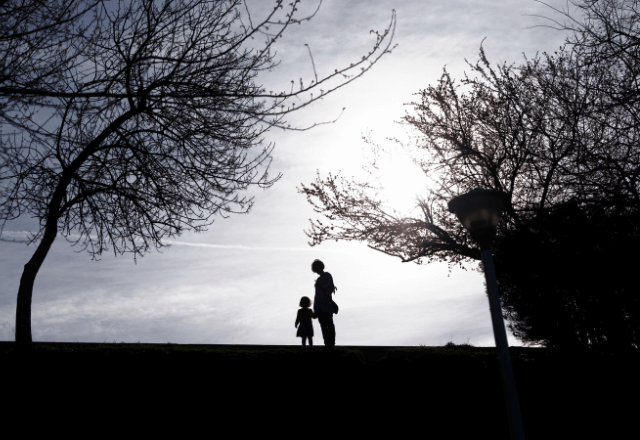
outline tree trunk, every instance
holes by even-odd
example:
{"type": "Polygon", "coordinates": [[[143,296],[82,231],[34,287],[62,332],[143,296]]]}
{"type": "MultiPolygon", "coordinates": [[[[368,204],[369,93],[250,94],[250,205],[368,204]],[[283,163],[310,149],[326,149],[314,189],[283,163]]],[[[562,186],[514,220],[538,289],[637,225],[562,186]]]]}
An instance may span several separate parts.
{"type": "Polygon", "coordinates": [[[65,210],[69,209],[71,205],[61,207],[65,198],[67,188],[77,170],[107,137],[112,134],[125,122],[142,111],[138,109],[131,109],[110,124],[96,138],[92,140],[61,174],[60,179],[49,203],[44,236],[31,259],[24,267],[17,296],[15,341],[19,350],[29,350],[32,345],[31,320],[31,307],[33,287],[36,276],[49,250],[57,235],[58,220],[65,210]]]}
{"type": "Polygon", "coordinates": [[[19,287],[18,295],[17,296],[15,341],[18,349],[23,350],[29,350],[32,345],[31,318],[31,308],[33,287],[36,276],[50,248],[56,237],[57,231],[55,227],[51,232],[48,227],[43,238],[29,262],[25,264],[19,287]]]}

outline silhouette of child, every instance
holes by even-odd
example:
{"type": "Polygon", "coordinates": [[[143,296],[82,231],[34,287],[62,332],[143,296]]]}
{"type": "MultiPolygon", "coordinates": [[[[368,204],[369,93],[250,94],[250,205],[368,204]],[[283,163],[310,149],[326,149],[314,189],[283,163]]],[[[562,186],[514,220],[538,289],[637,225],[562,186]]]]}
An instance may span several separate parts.
{"type": "Polygon", "coordinates": [[[316,316],[310,308],[311,300],[305,296],[300,299],[300,304],[301,309],[298,310],[295,326],[298,328],[297,337],[302,337],[302,347],[306,350],[306,339],[309,338],[309,347],[313,348],[313,331],[312,318],[316,319],[316,316]]]}

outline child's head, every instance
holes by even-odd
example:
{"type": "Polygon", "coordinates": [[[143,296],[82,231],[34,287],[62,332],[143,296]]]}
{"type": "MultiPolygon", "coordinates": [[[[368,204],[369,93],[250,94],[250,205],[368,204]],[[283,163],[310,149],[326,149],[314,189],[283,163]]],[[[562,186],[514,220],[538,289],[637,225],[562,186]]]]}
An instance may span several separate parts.
{"type": "Polygon", "coordinates": [[[317,259],[313,261],[312,266],[312,271],[315,273],[320,274],[324,269],[324,263],[318,259],[317,259]]]}
{"type": "Polygon", "coordinates": [[[310,307],[311,303],[311,299],[305,296],[301,298],[300,303],[300,307],[306,308],[310,307]]]}

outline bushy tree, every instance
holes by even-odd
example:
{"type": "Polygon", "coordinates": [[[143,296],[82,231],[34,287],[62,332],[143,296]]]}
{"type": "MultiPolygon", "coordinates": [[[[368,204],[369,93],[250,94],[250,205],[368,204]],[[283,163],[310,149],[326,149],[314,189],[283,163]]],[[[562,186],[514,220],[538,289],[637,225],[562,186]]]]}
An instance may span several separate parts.
{"type": "MultiPolygon", "coordinates": [[[[313,221],[308,232],[312,246],[327,240],[364,240],[373,249],[398,257],[404,262],[446,261],[453,265],[480,259],[479,250],[446,205],[452,198],[476,188],[494,188],[510,193],[512,202],[499,225],[496,246],[496,262],[505,318],[515,335],[528,343],[542,343],[548,346],[638,347],[637,330],[640,314],[637,301],[628,293],[633,272],[615,270],[619,284],[594,283],[597,277],[606,277],[606,271],[638,263],[635,253],[622,253],[623,242],[635,242],[638,236],[633,224],[640,216],[640,146],[640,134],[632,81],[636,46],[630,44],[596,55],[586,49],[600,47],[595,37],[589,40],[589,31],[578,27],[561,50],[527,59],[521,66],[503,64],[492,68],[481,47],[479,62],[470,66],[474,75],[455,82],[446,70],[437,84],[420,91],[403,120],[416,134],[406,147],[431,182],[428,195],[418,201],[419,215],[399,214],[380,199],[375,181],[359,182],[331,174],[299,189],[328,221],[313,221]],[[607,255],[602,249],[616,250],[616,257],[626,257],[625,264],[599,266],[607,270],[586,275],[579,267],[591,267],[607,255]],[[594,224],[617,231],[615,238],[598,230],[602,237],[594,240],[587,233],[594,224]],[[576,221],[562,220],[568,211],[576,221]],[[532,274],[539,278],[529,284],[532,274]],[[591,46],[577,43],[591,41],[591,46]]],[[[606,22],[617,20],[612,8],[605,14],[585,15],[594,34],[610,28],[606,22]]],[[[629,13],[625,22],[635,30],[639,21],[629,13]]],[[[582,7],[597,10],[596,2],[583,2],[582,7]]]]}
{"type": "Polygon", "coordinates": [[[613,210],[597,205],[586,207],[577,202],[570,201],[553,207],[542,216],[532,216],[524,220],[526,228],[514,229],[503,234],[496,240],[494,253],[504,314],[514,335],[527,344],[541,344],[549,348],[570,349],[587,349],[618,351],[640,346],[640,306],[634,274],[639,260],[628,253],[640,243],[639,214],[619,209],[613,210]]]}
{"type": "Polygon", "coordinates": [[[0,118],[2,125],[0,175],[0,232],[6,222],[28,213],[39,220],[39,229],[28,242],[38,244],[30,261],[26,264],[19,286],[16,315],[16,342],[29,346],[31,342],[31,302],[34,279],[58,233],[84,248],[94,257],[111,247],[115,253],[133,252],[134,256],[163,246],[163,239],[177,235],[187,228],[203,232],[215,214],[247,213],[253,201],[240,195],[249,186],[269,187],[279,178],[267,175],[273,144],[264,144],[264,134],[273,127],[292,129],[284,118],[361,76],[389,51],[395,24],[395,14],[387,30],[377,35],[372,48],[360,60],[297,89],[269,93],[258,82],[258,73],[278,67],[272,47],[290,24],[312,19],[296,17],[299,0],[288,3],[278,0],[265,20],[254,25],[242,1],[172,0],[139,0],[135,1],[12,0],[0,3],[0,62],[0,118]],[[291,100],[303,98],[297,108],[291,100]]]}

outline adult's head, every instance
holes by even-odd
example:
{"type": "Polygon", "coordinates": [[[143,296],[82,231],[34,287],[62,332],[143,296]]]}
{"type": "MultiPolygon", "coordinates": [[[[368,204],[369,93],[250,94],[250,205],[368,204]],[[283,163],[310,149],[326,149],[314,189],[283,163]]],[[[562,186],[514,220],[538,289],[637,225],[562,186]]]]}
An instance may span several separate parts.
{"type": "Polygon", "coordinates": [[[317,259],[315,260],[314,260],[311,267],[313,272],[318,274],[322,274],[324,270],[324,263],[318,259],[317,259]]]}

